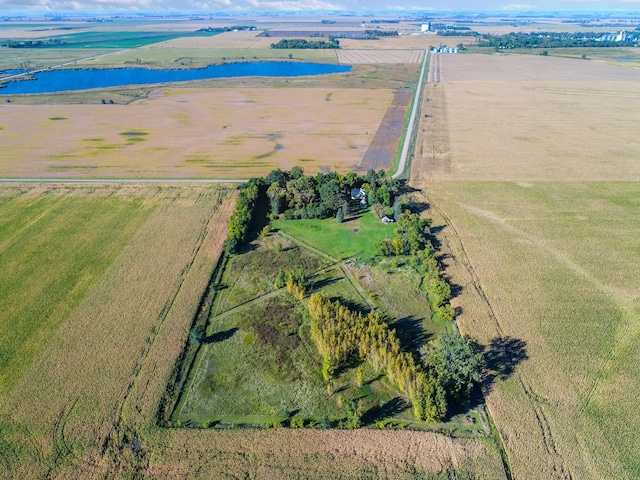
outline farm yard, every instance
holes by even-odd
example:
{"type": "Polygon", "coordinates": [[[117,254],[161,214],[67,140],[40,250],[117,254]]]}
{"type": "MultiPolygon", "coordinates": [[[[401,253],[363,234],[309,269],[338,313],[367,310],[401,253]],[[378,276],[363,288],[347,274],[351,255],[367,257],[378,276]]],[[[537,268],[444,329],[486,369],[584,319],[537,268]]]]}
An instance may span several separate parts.
{"type": "MultiPolygon", "coordinates": [[[[365,314],[372,310],[387,312],[387,304],[393,313],[383,313],[401,333],[404,342],[417,348],[430,338],[451,327],[439,321],[433,321],[420,288],[421,276],[409,267],[393,269],[387,262],[379,267],[362,266],[357,270],[324,252],[336,252],[330,245],[337,234],[362,236],[351,247],[361,242],[371,248],[374,242],[383,240],[391,229],[369,213],[360,218],[355,218],[342,228],[332,219],[296,222],[276,221],[283,233],[271,234],[252,244],[248,252],[231,258],[219,276],[207,331],[208,338],[199,350],[181,400],[172,416],[172,421],[217,424],[239,423],[260,426],[296,420],[281,412],[290,410],[302,427],[302,422],[319,424],[324,420],[337,424],[344,414],[341,403],[356,396],[367,410],[362,419],[369,424],[383,424],[385,420],[416,428],[435,428],[431,425],[416,422],[405,399],[398,395],[388,380],[367,366],[361,367],[361,385],[355,388],[356,367],[348,367],[333,382],[334,395],[329,395],[320,375],[321,361],[309,333],[303,302],[274,284],[280,271],[302,271],[308,277],[308,292],[319,293],[365,314]],[[392,302],[396,295],[383,287],[404,284],[403,302],[392,302]],[[356,278],[367,278],[367,289],[378,292],[375,301],[356,278]],[[305,243],[287,233],[291,232],[311,242],[305,243]],[[411,324],[411,339],[406,332],[411,324]],[[315,252],[317,246],[324,250],[315,252]]],[[[469,435],[484,436],[488,426],[481,410],[472,410],[439,425],[438,429],[463,432],[469,435]]],[[[338,255],[350,257],[352,251],[339,251],[338,255]]]]}
{"type": "Polygon", "coordinates": [[[640,234],[638,148],[631,126],[637,122],[640,103],[637,71],[580,60],[524,56],[441,56],[441,83],[428,85],[411,178],[413,185],[422,187],[425,200],[433,206],[434,222],[442,227],[439,237],[452,256],[447,262],[450,278],[463,288],[453,303],[463,309],[457,321],[462,331],[477,334],[484,343],[502,338],[506,371],[516,373],[502,380],[499,374],[492,388],[485,388],[488,408],[502,438],[514,478],[636,478],[640,473],[636,449],[640,424],[634,399],[639,396],[636,345],[640,314],[637,239],[640,234]],[[517,369],[509,361],[520,363],[517,369]]]}

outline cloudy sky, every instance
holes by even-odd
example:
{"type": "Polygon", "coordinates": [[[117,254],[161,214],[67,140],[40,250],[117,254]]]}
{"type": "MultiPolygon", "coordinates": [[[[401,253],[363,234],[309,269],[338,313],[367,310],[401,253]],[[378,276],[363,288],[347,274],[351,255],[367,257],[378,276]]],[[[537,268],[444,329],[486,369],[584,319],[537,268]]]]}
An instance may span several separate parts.
{"type": "Polygon", "coordinates": [[[0,0],[0,11],[49,10],[102,10],[106,11],[183,10],[195,11],[238,10],[304,11],[345,10],[365,11],[370,10],[392,10],[396,11],[411,10],[491,10],[514,11],[537,10],[609,10],[640,11],[640,0],[526,0],[512,3],[507,0],[483,0],[479,2],[468,0],[296,0],[0,0]]]}

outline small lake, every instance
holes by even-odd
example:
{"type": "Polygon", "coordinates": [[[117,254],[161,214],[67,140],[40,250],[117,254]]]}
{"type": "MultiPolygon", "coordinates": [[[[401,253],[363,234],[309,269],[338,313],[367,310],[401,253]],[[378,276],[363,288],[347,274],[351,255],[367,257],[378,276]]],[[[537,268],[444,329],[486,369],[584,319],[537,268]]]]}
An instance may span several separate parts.
{"type": "Polygon", "coordinates": [[[33,74],[34,80],[9,81],[0,90],[0,95],[19,94],[54,93],[75,90],[82,90],[122,86],[180,82],[218,78],[259,76],[270,77],[288,77],[317,75],[347,72],[351,70],[351,66],[298,62],[245,62],[216,65],[198,69],[155,70],[139,68],[93,69],[49,70],[33,74]]]}

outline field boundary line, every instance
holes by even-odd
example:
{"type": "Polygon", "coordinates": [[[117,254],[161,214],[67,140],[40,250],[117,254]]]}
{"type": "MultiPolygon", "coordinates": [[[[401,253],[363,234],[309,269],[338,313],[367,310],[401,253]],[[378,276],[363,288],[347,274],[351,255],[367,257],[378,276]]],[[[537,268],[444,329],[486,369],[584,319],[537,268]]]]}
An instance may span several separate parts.
{"type": "Polygon", "coordinates": [[[31,178],[27,177],[23,178],[19,178],[1,177],[0,183],[134,183],[151,183],[155,184],[168,183],[182,184],[199,183],[245,183],[249,179],[217,179],[195,178],[190,179],[184,178],[167,178],[163,179],[157,178],[31,178]]]}
{"type": "MultiPolygon", "coordinates": [[[[499,337],[504,337],[504,332],[496,314],[482,286],[479,278],[469,258],[461,238],[452,221],[436,203],[430,198],[425,189],[421,189],[420,193],[427,201],[431,208],[433,208],[445,224],[452,231],[452,237],[444,235],[444,242],[454,262],[460,265],[463,269],[470,276],[471,284],[482,303],[486,306],[487,314],[495,328],[499,337]],[[454,241],[458,244],[454,246],[454,241]]],[[[506,447],[506,443],[501,432],[497,427],[492,417],[489,404],[486,399],[487,393],[485,389],[485,385],[481,383],[481,392],[485,405],[485,409],[489,425],[489,429],[498,449],[499,453],[507,480],[515,480],[515,476],[511,467],[509,452],[506,447]]],[[[455,325],[458,330],[457,319],[455,325]]],[[[516,372],[516,376],[520,377],[516,372]]]]}

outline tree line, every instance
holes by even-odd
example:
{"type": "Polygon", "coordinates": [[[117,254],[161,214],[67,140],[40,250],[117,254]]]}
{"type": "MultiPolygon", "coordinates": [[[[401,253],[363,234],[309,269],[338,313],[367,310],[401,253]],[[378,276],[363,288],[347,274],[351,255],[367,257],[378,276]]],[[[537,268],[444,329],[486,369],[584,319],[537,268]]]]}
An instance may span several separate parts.
{"type": "Polygon", "coordinates": [[[376,312],[371,312],[367,315],[352,311],[337,301],[333,302],[316,292],[309,299],[307,307],[312,319],[311,336],[322,357],[322,376],[329,385],[337,370],[355,360],[368,361],[375,370],[385,374],[394,385],[410,399],[415,417],[422,421],[440,421],[446,416],[449,405],[467,403],[474,385],[480,381],[483,361],[482,351],[476,342],[456,333],[444,335],[426,345],[421,352],[421,363],[417,363],[410,353],[402,351],[396,334],[376,312]]]}
{"type": "MultiPolygon", "coordinates": [[[[481,47],[492,47],[498,49],[531,48],[556,48],[579,47],[611,47],[624,45],[624,43],[604,40],[599,40],[594,33],[575,32],[571,33],[567,32],[533,32],[529,33],[521,32],[498,35],[485,34],[480,37],[477,45],[481,47]]],[[[598,34],[600,38],[605,34],[598,34]]]]}
{"type": "Polygon", "coordinates": [[[424,276],[421,287],[426,293],[432,310],[442,321],[452,321],[455,317],[455,312],[449,301],[451,297],[451,287],[442,277],[440,266],[437,257],[437,253],[426,233],[431,223],[429,219],[425,219],[407,209],[402,210],[402,205],[398,197],[394,207],[397,226],[394,236],[383,240],[375,245],[374,254],[380,256],[403,256],[408,257],[409,264],[424,276]]]}
{"type": "Polygon", "coordinates": [[[270,44],[272,49],[339,49],[339,40],[330,36],[328,41],[324,40],[311,41],[303,39],[281,39],[279,42],[270,44]]]}
{"type": "Polygon", "coordinates": [[[41,40],[33,40],[15,41],[9,40],[2,45],[8,48],[42,48],[54,46],[58,46],[63,44],[60,39],[55,39],[51,39],[41,40]]]}

